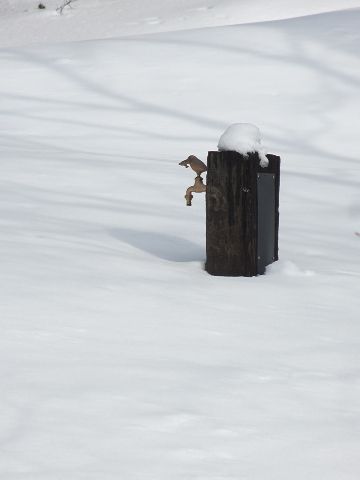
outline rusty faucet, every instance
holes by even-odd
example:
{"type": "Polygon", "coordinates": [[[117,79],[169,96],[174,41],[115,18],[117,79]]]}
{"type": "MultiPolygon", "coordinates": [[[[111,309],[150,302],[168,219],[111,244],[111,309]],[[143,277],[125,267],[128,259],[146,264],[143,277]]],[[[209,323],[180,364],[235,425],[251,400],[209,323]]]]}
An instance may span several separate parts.
{"type": "Polygon", "coordinates": [[[191,202],[193,197],[192,192],[199,193],[206,192],[206,184],[205,186],[202,179],[201,174],[207,171],[207,166],[199,159],[195,155],[191,155],[186,159],[178,164],[187,168],[190,166],[196,173],[195,181],[193,185],[187,188],[185,196],[187,206],[191,206],[191,202]]]}

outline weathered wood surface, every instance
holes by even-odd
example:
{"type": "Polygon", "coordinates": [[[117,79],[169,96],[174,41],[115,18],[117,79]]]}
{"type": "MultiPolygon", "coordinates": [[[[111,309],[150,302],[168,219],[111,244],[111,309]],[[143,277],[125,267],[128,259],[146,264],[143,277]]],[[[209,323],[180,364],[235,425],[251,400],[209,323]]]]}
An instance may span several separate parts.
{"type": "Polygon", "coordinates": [[[258,273],[258,173],[270,173],[275,175],[275,224],[274,259],[278,260],[279,193],[280,171],[280,158],[275,155],[268,155],[269,163],[268,167],[262,168],[259,164],[259,158],[257,153],[249,153],[248,157],[235,152],[208,152],[208,163],[206,205],[206,248],[207,258],[205,268],[207,272],[213,275],[228,276],[254,276],[258,273]]]}
{"type": "Polygon", "coordinates": [[[213,275],[232,276],[253,276],[257,274],[257,204],[256,189],[258,160],[254,159],[254,153],[246,157],[236,152],[208,152],[207,192],[206,197],[206,242],[207,258],[205,267],[207,272],[213,275]]]}

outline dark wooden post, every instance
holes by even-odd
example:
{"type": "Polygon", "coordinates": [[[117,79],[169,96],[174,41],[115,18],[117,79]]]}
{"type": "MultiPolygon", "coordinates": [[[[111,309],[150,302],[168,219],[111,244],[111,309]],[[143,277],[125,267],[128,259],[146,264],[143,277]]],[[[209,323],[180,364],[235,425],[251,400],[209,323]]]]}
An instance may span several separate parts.
{"type": "Polygon", "coordinates": [[[260,167],[260,160],[257,153],[250,153],[246,156],[231,151],[223,152],[214,152],[208,152],[207,174],[206,213],[206,245],[207,257],[205,270],[212,275],[231,276],[253,276],[264,273],[266,265],[278,259],[278,224],[280,158],[274,155],[268,155],[269,165],[265,168],[260,167]]]}

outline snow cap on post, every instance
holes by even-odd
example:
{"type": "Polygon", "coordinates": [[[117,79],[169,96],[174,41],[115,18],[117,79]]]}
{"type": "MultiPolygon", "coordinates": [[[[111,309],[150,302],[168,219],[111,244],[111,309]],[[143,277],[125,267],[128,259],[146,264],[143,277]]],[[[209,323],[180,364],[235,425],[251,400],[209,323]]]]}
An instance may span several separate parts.
{"type": "Polygon", "coordinates": [[[245,156],[250,152],[258,152],[261,167],[267,167],[269,162],[268,161],[265,150],[261,144],[261,136],[259,128],[254,125],[247,123],[237,123],[229,126],[221,136],[218,143],[218,151],[235,151],[245,156]]]}

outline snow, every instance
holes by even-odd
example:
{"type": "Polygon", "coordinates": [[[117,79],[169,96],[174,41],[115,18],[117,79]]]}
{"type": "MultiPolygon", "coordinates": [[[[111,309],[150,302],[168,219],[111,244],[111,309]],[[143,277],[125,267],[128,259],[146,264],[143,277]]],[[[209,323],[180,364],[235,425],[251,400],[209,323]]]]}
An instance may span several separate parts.
{"type": "Polygon", "coordinates": [[[251,152],[258,152],[260,160],[260,165],[264,167],[268,166],[268,161],[265,150],[261,144],[261,136],[259,128],[254,125],[246,123],[237,123],[229,126],[221,136],[218,143],[218,151],[234,151],[246,156],[251,152]]]}
{"type": "Polygon", "coordinates": [[[42,0],[47,9],[38,10],[38,1],[30,0],[0,0],[0,46],[7,47],[86,40],[172,31],[218,26],[242,24],[275,20],[359,7],[360,0],[290,0],[200,0],[73,0],[71,7],[65,7],[61,16],[55,11],[65,0],[42,0]]]}
{"type": "MultiPolygon", "coordinates": [[[[57,16],[46,34],[28,14],[14,13],[19,23],[0,53],[0,263],[0,442],[0,478],[24,480],[113,480],[118,479],[193,480],[355,480],[359,473],[360,372],[359,279],[359,156],[358,115],[360,110],[359,9],[279,21],[181,31],[91,41],[103,29],[102,18],[117,17],[118,1],[100,11],[79,0],[72,11],[64,13],[61,33],[57,16]],[[177,165],[191,153],[204,160],[226,127],[240,119],[259,126],[265,144],[282,159],[280,210],[280,260],[263,276],[248,279],[212,277],[205,272],[205,195],[194,195],[192,208],[184,206],[184,194],[194,177],[177,165]],[[38,38],[57,39],[58,44],[29,45],[38,38]],[[70,30],[71,17],[77,15],[76,29],[70,30]],[[90,41],[63,42],[77,36],[90,41]]],[[[13,14],[1,16],[1,34],[13,25],[13,14]]],[[[282,5],[296,14],[300,6],[288,1],[282,5]]],[[[164,6],[164,23],[169,27],[174,24],[164,6]]],[[[265,2],[252,2],[252,13],[265,2]]],[[[222,2],[214,2],[214,17],[222,2]]]]}

